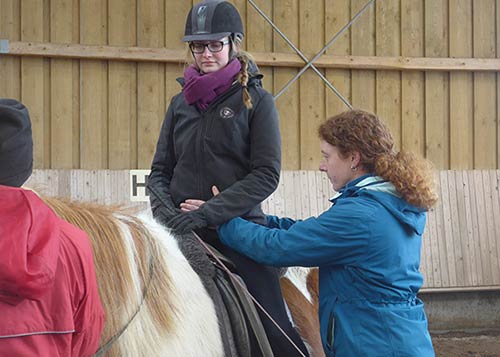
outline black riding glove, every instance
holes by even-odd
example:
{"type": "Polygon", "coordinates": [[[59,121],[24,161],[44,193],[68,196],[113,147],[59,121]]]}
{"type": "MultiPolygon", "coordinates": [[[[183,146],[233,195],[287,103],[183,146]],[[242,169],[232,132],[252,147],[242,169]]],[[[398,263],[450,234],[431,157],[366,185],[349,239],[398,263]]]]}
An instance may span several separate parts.
{"type": "Polygon", "coordinates": [[[206,219],[201,215],[199,211],[191,211],[186,213],[182,213],[174,217],[168,221],[166,225],[170,228],[177,234],[184,234],[190,232],[195,229],[200,228],[208,226],[207,225],[206,219]]]}
{"type": "Polygon", "coordinates": [[[172,207],[167,208],[163,206],[160,206],[153,210],[153,217],[160,223],[164,226],[168,227],[168,224],[170,220],[177,216],[182,214],[183,213],[180,209],[172,207]]]}

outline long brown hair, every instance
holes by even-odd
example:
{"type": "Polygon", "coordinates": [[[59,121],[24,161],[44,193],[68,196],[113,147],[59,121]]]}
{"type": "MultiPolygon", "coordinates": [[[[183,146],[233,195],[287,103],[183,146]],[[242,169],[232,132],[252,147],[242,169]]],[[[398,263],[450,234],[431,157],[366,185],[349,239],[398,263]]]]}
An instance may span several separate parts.
{"type": "Polygon", "coordinates": [[[252,108],[252,104],[251,97],[249,93],[247,88],[248,82],[250,76],[248,71],[249,65],[253,60],[252,55],[246,51],[240,50],[242,39],[240,36],[230,35],[231,48],[231,52],[235,54],[234,57],[240,61],[241,67],[240,73],[238,77],[243,89],[243,101],[248,110],[252,108]]]}
{"type": "Polygon", "coordinates": [[[360,165],[369,172],[373,172],[377,175],[391,182],[404,200],[413,205],[421,208],[430,209],[437,201],[434,182],[435,175],[432,164],[427,160],[418,157],[412,153],[404,151],[396,152],[394,148],[394,140],[387,126],[374,114],[361,110],[350,110],[337,115],[326,120],[318,129],[319,138],[338,148],[341,154],[346,156],[356,151],[360,153],[360,165]]]}

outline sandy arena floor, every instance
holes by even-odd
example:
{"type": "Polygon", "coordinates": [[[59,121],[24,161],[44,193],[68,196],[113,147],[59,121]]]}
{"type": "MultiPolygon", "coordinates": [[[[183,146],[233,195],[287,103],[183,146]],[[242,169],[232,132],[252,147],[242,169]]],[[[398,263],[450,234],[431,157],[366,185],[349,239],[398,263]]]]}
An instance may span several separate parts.
{"type": "Polygon", "coordinates": [[[433,334],[432,337],[435,350],[436,356],[441,357],[487,357],[500,356],[500,331],[490,331],[492,332],[470,333],[458,333],[458,332],[443,334],[433,334]]]}

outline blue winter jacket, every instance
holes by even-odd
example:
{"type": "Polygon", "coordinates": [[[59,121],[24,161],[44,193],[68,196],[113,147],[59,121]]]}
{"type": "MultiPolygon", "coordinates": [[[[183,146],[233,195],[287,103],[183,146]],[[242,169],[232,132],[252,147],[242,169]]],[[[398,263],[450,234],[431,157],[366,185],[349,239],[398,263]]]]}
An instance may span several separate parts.
{"type": "Polygon", "coordinates": [[[392,184],[376,176],[366,175],[348,183],[332,200],[332,207],[319,216],[300,221],[268,216],[268,228],[236,217],[219,228],[219,235],[225,244],[261,263],[277,266],[319,266],[320,302],[319,312],[322,341],[327,356],[434,356],[423,305],[417,294],[424,280],[419,270],[421,239],[426,219],[425,211],[408,204],[398,196],[392,184]]]}

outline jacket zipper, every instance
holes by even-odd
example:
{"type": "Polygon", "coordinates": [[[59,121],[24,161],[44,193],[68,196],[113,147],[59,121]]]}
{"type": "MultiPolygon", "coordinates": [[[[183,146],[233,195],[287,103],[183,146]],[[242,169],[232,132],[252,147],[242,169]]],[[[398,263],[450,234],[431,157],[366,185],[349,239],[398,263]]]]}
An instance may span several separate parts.
{"type": "Polygon", "coordinates": [[[214,120],[214,109],[223,101],[238,91],[239,87],[238,84],[235,84],[221,97],[216,100],[210,104],[206,111],[201,113],[201,119],[202,121],[198,131],[197,140],[196,156],[197,160],[197,165],[200,169],[196,176],[198,197],[203,197],[202,186],[204,176],[206,179],[205,159],[204,161],[205,153],[205,141],[204,139],[206,135],[209,122],[211,118],[214,120]]]}
{"type": "Polygon", "coordinates": [[[333,349],[334,339],[334,326],[335,322],[334,321],[334,316],[332,312],[329,317],[327,329],[327,346],[329,349],[333,349]]]}

